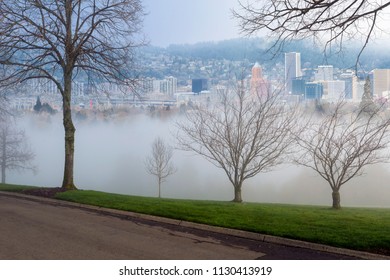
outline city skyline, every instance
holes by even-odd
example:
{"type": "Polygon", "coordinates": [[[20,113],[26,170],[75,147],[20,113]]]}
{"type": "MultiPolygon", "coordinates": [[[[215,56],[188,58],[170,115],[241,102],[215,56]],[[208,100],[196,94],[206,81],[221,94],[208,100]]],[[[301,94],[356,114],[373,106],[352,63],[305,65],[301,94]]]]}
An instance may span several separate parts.
{"type": "MultiPolygon", "coordinates": [[[[309,69],[303,69],[302,75],[292,78],[292,91],[286,95],[297,101],[313,99],[322,99],[325,101],[334,101],[343,96],[347,100],[360,101],[363,91],[363,86],[365,79],[359,79],[353,71],[339,69],[333,74],[333,65],[318,65],[315,71],[305,72],[309,69]]],[[[136,92],[148,98],[144,100],[173,100],[177,94],[185,93],[198,95],[203,90],[209,90],[208,87],[198,91],[194,91],[194,83],[191,90],[191,82],[185,86],[179,87],[179,80],[173,76],[165,76],[162,80],[155,77],[145,77],[139,81],[140,87],[136,92]]],[[[93,98],[97,98],[102,101],[112,104],[124,102],[134,102],[133,93],[127,89],[115,84],[101,83],[95,84],[94,93],[91,95],[88,84],[80,81],[74,81],[73,85],[75,92],[73,96],[76,100],[75,104],[81,103],[85,104],[93,98]],[[107,99],[108,92],[112,96],[107,99]]],[[[19,98],[12,98],[13,107],[24,107],[28,103],[27,107],[32,107],[35,102],[37,96],[45,96],[47,102],[58,102],[57,90],[52,82],[41,80],[33,80],[24,85],[24,90],[34,88],[34,91],[29,90],[24,93],[28,95],[25,95],[19,98]]],[[[261,94],[266,92],[272,86],[279,88],[283,85],[272,79],[268,81],[264,78],[263,73],[267,76],[267,72],[264,73],[260,64],[257,62],[253,64],[251,73],[246,76],[247,91],[253,94],[261,94]]],[[[369,75],[372,81],[372,96],[375,98],[390,98],[390,84],[389,73],[390,69],[376,69],[371,70],[369,75]]],[[[214,77],[213,87],[210,88],[212,93],[228,86],[228,81],[220,77],[214,77]]],[[[204,84],[208,83],[207,79],[192,79],[192,83],[199,80],[204,84]]],[[[300,53],[293,53],[295,57],[299,57],[300,53]]],[[[24,92],[22,87],[20,92],[24,92]]],[[[89,102],[91,107],[93,103],[89,102]]],[[[288,67],[287,63],[284,67],[288,67]]]]}

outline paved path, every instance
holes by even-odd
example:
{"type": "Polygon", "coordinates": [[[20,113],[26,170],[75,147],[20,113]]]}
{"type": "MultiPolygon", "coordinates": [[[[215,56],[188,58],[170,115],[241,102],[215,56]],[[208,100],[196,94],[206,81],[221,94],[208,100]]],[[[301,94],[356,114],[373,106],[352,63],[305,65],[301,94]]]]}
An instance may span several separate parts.
{"type": "Polygon", "coordinates": [[[85,209],[74,204],[38,198],[31,200],[21,197],[16,197],[0,194],[0,259],[58,259],[62,260],[69,259],[166,259],[272,259],[356,259],[354,257],[308,249],[293,247],[225,234],[222,230],[211,231],[187,226],[167,223],[162,219],[147,219],[122,215],[119,211],[106,210],[95,207],[85,209]]]}

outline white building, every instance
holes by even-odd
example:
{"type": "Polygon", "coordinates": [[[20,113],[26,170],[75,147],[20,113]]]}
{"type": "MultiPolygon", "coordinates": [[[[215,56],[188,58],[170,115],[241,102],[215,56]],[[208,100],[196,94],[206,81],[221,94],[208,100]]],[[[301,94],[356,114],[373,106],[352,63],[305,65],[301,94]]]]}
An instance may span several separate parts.
{"type": "Polygon", "coordinates": [[[331,65],[319,65],[317,71],[315,74],[315,80],[318,81],[329,81],[334,80],[334,73],[333,66],[331,65]]]}
{"type": "Polygon", "coordinates": [[[351,99],[355,101],[357,94],[357,85],[358,79],[354,71],[348,70],[340,75],[340,80],[346,81],[345,82],[345,97],[347,100],[351,99]]]}
{"type": "Polygon", "coordinates": [[[301,60],[300,53],[295,52],[291,52],[289,53],[285,53],[285,87],[286,93],[291,93],[292,91],[292,80],[298,77],[302,76],[301,64],[301,60]]]}
{"type": "Polygon", "coordinates": [[[162,93],[172,96],[177,92],[177,78],[171,76],[166,78],[160,82],[160,93],[162,93]]]}
{"type": "MultiPolygon", "coordinates": [[[[59,93],[57,86],[53,81],[48,79],[41,78],[39,79],[32,79],[28,81],[25,85],[26,86],[25,90],[27,90],[29,95],[34,96],[46,95],[49,96],[57,96],[59,93]]],[[[72,95],[75,96],[84,96],[85,92],[85,85],[83,82],[73,81],[72,84],[72,95]]]]}
{"type": "Polygon", "coordinates": [[[56,85],[53,81],[46,79],[40,78],[42,79],[32,79],[27,82],[27,86],[28,88],[29,94],[34,96],[43,95],[55,95],[59,93],[58,89],[56,85]]]}
{"type": "Polygon", "coordinates": [[[364,91],[365,80],[359,80],[358,82],[357,80],[356,87],[356,92],[354,96],[353,95],[353,100],[357,102],[359,102],[363,99],[362,98],[364,91]]]}
{"type": "Polygon", "coordinates": [[[379,98],[381,97],[385,97],[386,94],[387,96],[387,92],[390,91],[390,69],[375,69],[372,71],[373,77],[373,94],[374,96],[379,98]]]}
{"type": "Polygon", "coordinates": [[[154,78],[145,78],[140,81],[140,86],[144,94],[162,94],[170,96],[173,96],[177,91],[177,78],[170,76],[162,80],[158,80],[154,78]]]}
{"type": "Polygon", "coordinates": [[[84,84],[85,83],[79,82],[74,81],[72,84],[72,92],[73,96],[83,96],[85,95],[85,91],[84,84]]]}
{"type": "Polygon", "coordinates": [[[324,99],[331,102],[336,102],[341,99],[345,99],[345,81],[341,80],[328,80],[326,81],[322,81],[324,91],[323,98],[324,99]]]}

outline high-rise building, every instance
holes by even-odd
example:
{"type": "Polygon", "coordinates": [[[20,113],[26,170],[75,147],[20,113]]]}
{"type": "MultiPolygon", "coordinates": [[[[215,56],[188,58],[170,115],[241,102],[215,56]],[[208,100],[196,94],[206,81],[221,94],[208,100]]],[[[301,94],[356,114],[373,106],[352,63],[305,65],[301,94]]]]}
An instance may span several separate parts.
{"type": "Polygon", "coordinates": [[[301,62],[300,53],[294,52],[288,52],[290,53],[285,53],[285,87],[286,93],[291,93],[292,91],[292,80],[298,77],[302,76],[301,66],[301,62]]]}
{"type": "Polygon", "coordinates": [[[157,80],[154,78],[145,78],[141,80],[140,81],[140,88],[143,94],[160,93],[168,95],[172,95],[177,92],[177,78],[171,76],[161,80],[157,80]]]}
{"type": "Polygon", "coordinates": [[[172,95],[177,92],[177,78],[170,76],[171,77],[166,77],[164,80],[160,81],[160,93],[163,93],[171,96],[172,95]]]}
{"type": "Polygon", "coordinates": [[[320,83],[314,82],[310,82],[305,84],[305,99],[308,100],[319,100],[322,98],[323,92],[323,85],[320,83]]]}
{"type": "Polygon", "coordinates": [[[303,96],[305,94],[305,90],[306,80],[301,77],[300,77],[292,80],[292,89],[291,94],[294,95],[303,96]]]}
{"type": "Polygon", "coordinates": [[[374,96],[379,97],[383,97],[387,95],[387,94],[390,90],[390,69],[374,69],[373,72],[373,92],[374,96]]]}
{"type": "Polygon", "coordinates": [[[345,98],[348,99],[355,99],[355,98],[357,95],[357,77],[353,71],[349,71],[342,73],[340,76],[340,80],[343,80],[345,83],[345,98]]]}
{"type": "Polygon", "coordinates": [[[209,90],[208,89],[208,83],[207,79],[192,79],[192,92],[199,94],[200,93],[203,91],[209,90]]]}
{"type": "Polygon", "coordinates": [[[269,83],[265,80],[262,73],[262,69],[259,63],[256,62],[254,66],[252,68],[252,74],[250,82],[250,88],[251,94],[259,96],[265,96],[269,94],[270,87],[269,83]]]}

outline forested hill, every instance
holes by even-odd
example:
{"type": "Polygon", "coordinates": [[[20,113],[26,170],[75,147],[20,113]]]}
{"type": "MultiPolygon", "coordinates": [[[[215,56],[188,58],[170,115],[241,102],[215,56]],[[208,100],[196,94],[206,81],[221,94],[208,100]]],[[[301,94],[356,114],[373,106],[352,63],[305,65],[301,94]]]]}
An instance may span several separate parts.
{"type": "MultiPolygon", "coordinates": [[[[250,62],[254,62],[258,61],[267,68],[270,65],[277,63],[283,63],[284,56],[284,52],[288,52],[293,51],[301,53],[302,66],[315,67],[319,65],[329,64],[342,69],[355,67],[357,55],[359,50],[354,47],[349,47],[345,46],[341,52],[336,53],[325,56],[323,52],[323,46],[319,45],[314,45],[310,42],[306,41],[293,41],[286,45],[284,50],[275,55],[267,50],[269,46],[263,38],[242,38],[216,42],[206,42],[189,45],[171,45],[166,48],[148,47],[145,51],[155,53],[163,53],[167,55],[184,59],[201,60],[219,60],[242,61],[246,60],[250,62]]],[[[360,65],[364,70],[368,70],[376,68],[390,68],[390,52],[383,51],[379,51],[373,47],[369,47],[364,52],[360,60],[360,65]]]]}

